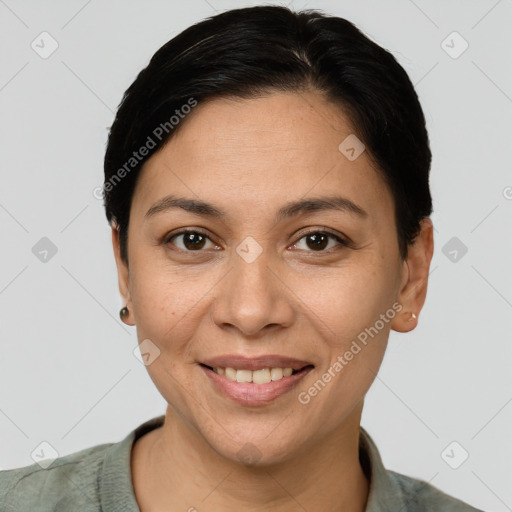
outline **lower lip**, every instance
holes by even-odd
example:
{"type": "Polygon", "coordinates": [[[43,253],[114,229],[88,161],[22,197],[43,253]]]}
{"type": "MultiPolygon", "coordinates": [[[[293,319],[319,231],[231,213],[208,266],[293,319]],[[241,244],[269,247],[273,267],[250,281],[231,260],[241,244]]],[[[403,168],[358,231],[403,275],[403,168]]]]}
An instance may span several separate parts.
{"type": "Polygon", "coordinates": [[[241,405],[252,406],[264,405],[269,403],[293,389],[298,383],[313,367],[309,366],[292,375],[284,377],[282,379],[264,384],[242,383],[232,381],[210,369],[204,366],[200,365],[200,367],[217,388],[227,396],[241,405]]]}

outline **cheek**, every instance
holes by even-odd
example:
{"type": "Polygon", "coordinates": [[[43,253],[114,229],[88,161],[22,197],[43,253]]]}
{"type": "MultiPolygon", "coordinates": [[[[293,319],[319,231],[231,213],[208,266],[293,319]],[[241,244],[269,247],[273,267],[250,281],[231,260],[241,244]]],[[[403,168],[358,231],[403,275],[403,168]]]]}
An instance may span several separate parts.
{"type": "Polygon", "coordinates": [[[150,258],[132,258],[130,273],[131,277],[130,290],[133,310],[139,342],[148,338],[156,343],[162,351],[162,342],[166,332],[171,330],[184,313],[185,301],[180,299],[182,294],[178,292],[176,284],[168,276],[155,266],[150,258]]]}
{"type": "Polygon", "coordinates": [[[133,261],[131,290],[138,342],[144,347],[145,340],[150,340],[154,345],[149,344],[154,355],[152,361],[145,366],[148,374],[160,393],[168,403],[181,410],[187,409],[186,390],[192,388],[188,373],[183,371],[185,365],[191,363],[190,346],[202,314],[200,301],[207,289],[196,280],[190,280],[161,268],[148,258],[140,258],[140,262],[133,261]]]}
{"type": "Polygon", "coordinates": [[[212,289],[220,277],[214,272],[204,272],[196,275],[176,269],[156,261],[148,255],[134,259],[131,271],[131,294],[134,314],[139,342],[147,338],[157,344],[163,356],[177,360],[186,354],[196,331],[206,313],[205,308],[211,295],[207,292],[212,289]]]}
{"type": "Polygon", "coordinates": [[[317,349],[325,354],[324,364],[317,371],[315,377],[299,390],[298,401],[311,409],[304,417],[305,421],[313,423],[313,428],[321,432],[328,432],[343,422],[362,401],[377,375],[386,350],[391,322],[396,313],[392,307],[392,298],[388,296],[387,288],[377,285],[371,291],[366,288],[333,293],[329,302],[324,302],[325,298],[315,304],[307,303],[318,315],[308,315],[316,323],[315,330],[318,334],[317,349]]]}
{"type": "Polygon", "coordinates": [[[317,349],[327,354],[323,368],[319,368],[317,377],[321,381],[311,390],[312,395],[324,395],[317,402],[317,406],[338,411],[342,416],[362,399],[375,378],[385,353],[392,320],[396,315],[396,310],[392,307],[395,301],[394,290],[394,274],[378,255],[368,255],[367,261],[363,264],[363,258],[356,264],[346,266],[313,281],[303,281],[301,295],[304,299],[304,313],[314,325],[317,349]]]}
{"type": "MultiPolygon", "coordinates": [[[[336,346],[341,350],[346,344],[372,326],[390,309],[395,299],[394,290],[395,289],[393,272],[382,264],[382,259],[369,256],[366,263],[362,258],[352,264],[329,270],[329,272],[314,279],[301,279],[298,275],[290,287],[300,291],[299,295],[305,306],[305,313],[316,325],[317,330],[325,336],[331,346],[336,346]],[[307,313],[308,309],[315,314],[307,313]]],[[[383,326],[379,321],[378,330],[383,332],[381,336],[389,331],[389,321],[383,326]]],[[[393,310],[387,314],[388,318],[395,311],[393,310]]]]}

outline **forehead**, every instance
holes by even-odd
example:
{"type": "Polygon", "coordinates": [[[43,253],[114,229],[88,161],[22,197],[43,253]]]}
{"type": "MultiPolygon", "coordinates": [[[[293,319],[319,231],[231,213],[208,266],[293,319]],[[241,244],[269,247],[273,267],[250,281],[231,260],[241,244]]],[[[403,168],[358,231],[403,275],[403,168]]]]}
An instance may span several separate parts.
{"type": "Polygon", "coordinates": [[[261,213],[273,213],[278,205],[301,197],[340,194],[351,199],[376,217],[392,210],[392,199],[382,178],[373,165],[367,153],[359,144],[355,130],[341,108],[328,101],[319,93],[303,92],[299,93],[278,93],[250,99],[214,99],[197,105],[166,145],[144,164],[137,187],[141,189],[137,202],[143,202],[145,206],[172,192],[217,204],[229,204],[236,214],[247,213],[247,208],[256,208],[261,213]]]}

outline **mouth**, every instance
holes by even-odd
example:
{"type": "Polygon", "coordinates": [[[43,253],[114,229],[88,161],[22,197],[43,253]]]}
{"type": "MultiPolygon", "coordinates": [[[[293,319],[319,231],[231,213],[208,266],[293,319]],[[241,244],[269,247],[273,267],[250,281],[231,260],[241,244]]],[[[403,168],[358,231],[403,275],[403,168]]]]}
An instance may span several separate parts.
{"type": "Polygon", "coordinates": [[[214,390],[224,398],[228,398],[242,405],[249,406],[259,406],[268,404],[287,393],[297,385],[315,366],[310,363],[288,358],[277,358],[269,356],[264,358],[250,359],[234,357],[224,358],[219,358],[198,364],[201,369],[213,386],[214,390]]]}
{"type": "Polygon", "coordinates": [[[242,383],[253,383],[257,385],[261,385],[282,380],[283,378],[298,374],[308,369],[312,369],[313,365],[310,364],[298,369],[294,369],[290,367],[275,367],[261,368],[256,370],[242,369],[237,369],[230,367],[213,367],[200,363],[201,366],[224,377],[230,381],[242,383]]]}

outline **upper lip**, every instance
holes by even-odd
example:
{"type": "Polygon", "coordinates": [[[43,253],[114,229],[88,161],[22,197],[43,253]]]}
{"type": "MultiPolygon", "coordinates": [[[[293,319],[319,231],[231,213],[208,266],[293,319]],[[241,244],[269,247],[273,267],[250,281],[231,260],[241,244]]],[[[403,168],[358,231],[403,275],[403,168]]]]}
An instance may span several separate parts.
{"type": "Polygon", "coordinates": [[[201,361],[202,364],[215,368],[215,367],[240,369],[253,371],[265,368],[291,368],[294,370],[299,370],[306,366],[312,366],[312,363],[285,356],[277,355],[263,355],[255,357],[249,357],[238,355],[224,355],[201,361]]]}

